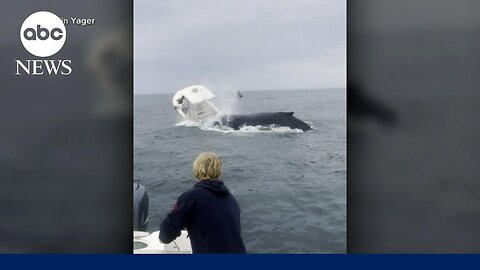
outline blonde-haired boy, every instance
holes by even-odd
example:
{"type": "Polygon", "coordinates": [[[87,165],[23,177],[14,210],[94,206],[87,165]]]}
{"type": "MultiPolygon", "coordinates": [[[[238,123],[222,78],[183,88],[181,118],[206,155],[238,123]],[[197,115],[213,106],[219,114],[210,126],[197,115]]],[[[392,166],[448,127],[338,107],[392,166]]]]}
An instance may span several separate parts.
{"type": "Polygon", "coordinates": [[[201,153],[192,164],[193,172],[198,181],[192,189],[182,194],[178,199],[172,210],[162,222],[160,226],[160,240],[165,243],[169,243],[179,236],[182,229],[186,228],[188,232],[192,247],[193,253],[247,253],[241,235],[240,212],[240,208],[236,200],[222,181],[218,179],[222,172],[222,164],[220,158],[214,153],[201,153]]]}

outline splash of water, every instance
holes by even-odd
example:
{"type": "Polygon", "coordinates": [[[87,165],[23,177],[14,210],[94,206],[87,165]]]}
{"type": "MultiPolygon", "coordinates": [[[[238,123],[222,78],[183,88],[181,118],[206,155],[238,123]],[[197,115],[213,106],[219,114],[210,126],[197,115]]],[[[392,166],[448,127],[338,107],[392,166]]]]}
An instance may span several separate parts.
{"type": "Polygon", "coordinates": [[[215,99],[219,106],[220,112],[223,115],[229,115],[239,113],[239,100],[237,96],[237,91],[239,90],[232,86],[225,86],[227,85],[219,86],[218,85],[213,89],[215,89],[215,93],[216,95],[215,99]]]}

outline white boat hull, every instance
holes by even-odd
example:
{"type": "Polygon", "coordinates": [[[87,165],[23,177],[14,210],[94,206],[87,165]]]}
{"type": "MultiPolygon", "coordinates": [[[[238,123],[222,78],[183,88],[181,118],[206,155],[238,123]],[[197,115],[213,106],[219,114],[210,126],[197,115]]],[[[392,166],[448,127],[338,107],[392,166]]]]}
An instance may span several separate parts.
{"type": "Polygon", "coordinates": [[[202,122],[207,119],[213,117],[219,113],[218,109],[210,100],[216,96],[212,92],[205,87],[201,85],[193,85],[185,88],[176,92],[172,99],[172,103],[174,108],[180,116],[186,120],[189,120],[197,122],[202,122]]]}

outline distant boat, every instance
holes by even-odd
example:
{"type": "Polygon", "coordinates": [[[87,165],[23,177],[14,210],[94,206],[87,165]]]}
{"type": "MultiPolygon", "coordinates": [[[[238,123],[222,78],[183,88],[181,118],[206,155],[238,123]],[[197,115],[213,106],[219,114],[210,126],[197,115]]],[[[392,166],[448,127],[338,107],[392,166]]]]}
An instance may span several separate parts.
{"type": "Polygon", "coordinates": [[[243,97],[243,93],[242,93],[239,91],[237,91],[237,94],[238,98],[242,98],[243,97]]]}

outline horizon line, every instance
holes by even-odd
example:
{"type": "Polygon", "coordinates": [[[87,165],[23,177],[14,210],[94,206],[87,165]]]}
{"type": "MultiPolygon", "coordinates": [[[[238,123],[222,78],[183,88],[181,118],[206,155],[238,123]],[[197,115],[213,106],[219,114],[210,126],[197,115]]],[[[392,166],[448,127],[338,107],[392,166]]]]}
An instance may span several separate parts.
{"type": "MultiPolygon", "coordinates": [[[[291,88],[275,89],[271,88],[265,89],[252,89],[242,90],[238,89],[236,90],[232,90],[232,92],[237,91],[246,92],[265,91],[278,91],[297,90],[320,90],[339,89],[343,89],[347,87],[345,86],[341,86],[343,87],[333,87],[313,88],[291,88]]],[[[134,97],[136,95],[144,95],[163,94],[173,94],[176,92],[153,92],[149,93],[134,93],[134,97]]]]}

